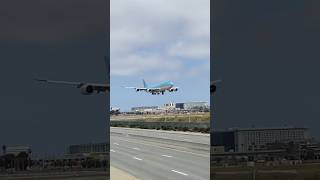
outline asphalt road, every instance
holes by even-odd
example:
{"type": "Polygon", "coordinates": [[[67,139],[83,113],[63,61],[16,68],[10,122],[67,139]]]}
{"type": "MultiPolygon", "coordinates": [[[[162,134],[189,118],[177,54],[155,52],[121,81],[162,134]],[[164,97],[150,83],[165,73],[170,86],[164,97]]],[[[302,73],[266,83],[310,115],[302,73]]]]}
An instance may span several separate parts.
{"type": "Polygon", "coordinates": [[[110,151],[111,165],[127,172],[142,180],[208,180],[210,176],[209,145],[209,136],[196,133],[187,133],[143,130],[120,128],[111,128],[111,138],[110,151]]]}

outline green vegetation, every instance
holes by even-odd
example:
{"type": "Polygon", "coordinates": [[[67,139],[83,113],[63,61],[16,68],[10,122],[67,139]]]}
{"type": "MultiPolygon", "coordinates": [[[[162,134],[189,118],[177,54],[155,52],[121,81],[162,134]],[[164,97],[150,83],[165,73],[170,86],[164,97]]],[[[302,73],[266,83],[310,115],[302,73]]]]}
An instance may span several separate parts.
{"type": "Polygon", "coordinates": [[[141,115],[129,115],[113,116],[111,117],[111,121],[133,121],[152,122],[210,122],[210,113],[204,113],[196,114],[198,113],[194,113],[190,114],[179,114],[155,115],[151,114],[141,115]]]}
{"type": "Polygon", "coordinates": [[[151,129],[163,130],[182,131],[196,132],[209,133],[210,131],[210,123],[196,122],[198,123],[192,122],[152,122],[134,121],[111,121],[111,126],[114,127],[125,127],[132,128],[151,129]]]}
{"type": "Polygon", "coordinates": [[[210,133],[210,113],[192,113],[190,114],[170,114],[162,115],[158,114],[158,115],[154,114],[136,115],[127,115],[111,116],[111,127],[126,127],[130,128],[153,129],[161,130],[184,131],[195,132],[210,133]]]}

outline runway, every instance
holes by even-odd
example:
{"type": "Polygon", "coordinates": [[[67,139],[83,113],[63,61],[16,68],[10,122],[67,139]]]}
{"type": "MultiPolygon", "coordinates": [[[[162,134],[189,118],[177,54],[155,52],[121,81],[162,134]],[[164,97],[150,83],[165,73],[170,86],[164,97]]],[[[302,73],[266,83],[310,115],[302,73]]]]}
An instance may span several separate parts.
{"type": "Polygon", "coordinates": [[[209,145],[209,135],[202,135],[198,133],[191,133],[171,132],[139,129],[117,128],[111,128],[110,137],[111,137],[110,150],[111,165],[125,171],[142,180],[192,180],[208,180],[210,176],[209,145]]]}

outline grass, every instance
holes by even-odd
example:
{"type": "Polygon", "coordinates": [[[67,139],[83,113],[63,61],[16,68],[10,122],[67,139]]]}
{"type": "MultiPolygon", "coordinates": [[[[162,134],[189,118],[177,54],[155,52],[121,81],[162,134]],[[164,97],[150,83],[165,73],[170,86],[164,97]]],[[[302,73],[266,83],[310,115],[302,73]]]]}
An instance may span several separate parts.
{"type": "Polygon", "coordinates": [[[204,113],[198,114],[194,113],[189,115],[187,114],[178,114],[158,115],[127,115],[113,116],[111,117],[111,121],[118,121],[116,120],[123,121],[133,121],[152,122],[189,122],[190,119],[190,122],[209,122],[210,120],[210,113],[204,113]]]}

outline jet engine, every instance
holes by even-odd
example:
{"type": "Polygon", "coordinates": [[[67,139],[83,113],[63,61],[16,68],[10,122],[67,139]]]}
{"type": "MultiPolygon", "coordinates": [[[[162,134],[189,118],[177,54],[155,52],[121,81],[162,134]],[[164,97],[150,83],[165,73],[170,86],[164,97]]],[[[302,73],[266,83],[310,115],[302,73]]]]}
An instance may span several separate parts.
{"type": "Polygon", "coordinates": [[[93,86],[89,85],[84,85],[80,87],[81,91],[82,94],[86,95],[90,95],[94,93],[94,89],[93,86]]]}
{"type": "Polygon", "coordinates": [[[215,85],[211,85],[210,87],[210,91],[213,95],[214,94],[216,90],[216,86],[215,85]]]}
{"type": "Polygon", "coordinates": [[[176,91],[178,91],[178,88],[171,88],[169,91],[171,92],[176,91]]]}

